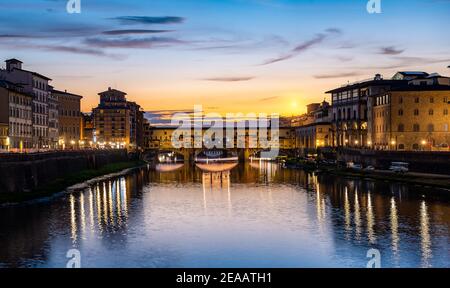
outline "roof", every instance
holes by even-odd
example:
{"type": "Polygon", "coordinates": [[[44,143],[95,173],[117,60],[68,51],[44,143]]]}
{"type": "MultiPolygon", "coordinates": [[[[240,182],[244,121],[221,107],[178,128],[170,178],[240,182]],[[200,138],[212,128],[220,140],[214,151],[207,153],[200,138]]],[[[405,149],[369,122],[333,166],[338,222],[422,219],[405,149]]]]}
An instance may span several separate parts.
{"type": "Polygon", "coordinates": [[[66,91],[62,91],[54,89],[53,88],[52,93],[55,93],[65,95],[73,96],[75,97],[79,97],[80,99],[84,97],[83,96],[75,94],[69,93],[66,91]]]}
{"type": "Polygon", "coordinates": [[[33,74],[35,76],[42,78],[46,80],[51,81],[52,79],[45,76],[36,72],[31,71],[22,69],[14,68],[16,70],[25,72],[33,74]]]}
{"type": "Polygon", "coordinates": [[[120,93],[121,94],[126,95],[128,94],[124,92],[116,89],[113,89],[109,88],[108,90],[98,93],[98,95],[106,94],[112,92],[120,93]]]}
{"type": "Polygon", "coordinates": [[[18,63],[23,63],[23,62],[17,59],[13,58],[11,59],[9,59],[4,62],[18,63]]]}
{"type": "Polygon", "coordinates": [[[421,71],[401,71],[397,73],[410,76],[412,75],[423,76],[428,76],[429,74],[425,72],[421,71]]]}
{"type": "Polygon", "coordinates": [[[450,86],[448,85],[409,85],[408,86],[400,87],[396,87],[389,90],[391,91],[437,91],[450,91],[450,86]]]}
{"type": "Polygon", "coordinates": [[[341,87],[325,92],[326,94],[335,93],[346,91],[358,88],[362,88],[370,86],[379,86],[383,85],[400,84],[406,85],[408,81],[406,80],[386,80],[382,79],[380,80],[370,80],[348,85],[341,87]]]}
{"type": "Polygon", "coordinates": [[[20,84],[16,84],[5,80],[0,80],[0,87],[5,88],[5,89],[31,97],[33,97],[32,94],[21,91],[22,87],[23,88],[20,84]]]}

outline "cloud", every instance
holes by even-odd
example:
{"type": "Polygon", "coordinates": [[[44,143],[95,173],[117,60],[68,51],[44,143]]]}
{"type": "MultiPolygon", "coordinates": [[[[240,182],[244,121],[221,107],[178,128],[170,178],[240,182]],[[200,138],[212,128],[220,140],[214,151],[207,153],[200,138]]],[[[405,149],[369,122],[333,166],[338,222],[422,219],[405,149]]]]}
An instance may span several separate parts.
{"type": "Polygon", "coordinates": [[[245,81],[249,81],[255,78],[253,77],[216,77],[212,78],[206,78],[201,80],[209,81],[226,82],[236,82],[245,81]]]}
{"type": "Polygon", "coordinates": [[[328,38],[332,36],[338,34],[342,34],[342,30],[335,28],[330,28],[326,30],[325,29],[325,33],[320,33],[316,34],[313,38],[298,45],[291,50],[291,51],[276,58],[274,58],[264,61],[261,65],[267,65],[287,60],[292,58],[302,53],[323,42],[328,38]]]}
{"type": "Polygon", "coordinates": [[[120,23],[124,25],[137,24],[179,24],[184,22],[185,18],[181,17],[171,16],[156,17],[144,16],[119,16],[121,17],[110,18],[110,19],[119,21],[120,23]]]}
{"type": "Polygon", "coordinates": [[[153,30],[135,29],[131,29],[129,30],[117,30],[103,31],[102,34],[107,35],[117,35],[136,34],[155,34],[160,33],[173,32],[173,30],[153,30]]]}
{"type": "Polygon", "coordinates": [[[350,77],[359,76],[360,74],[356,72],[347,72],[349,73],[344,73],[338,74],[340,73],[331,74],[327,74],[315,75],[314,78],[319,79],[328,79],[339,78],[350,77]]]}
{"type": "Polygon", "coordinates": [[[273,96],[269,97],[263,98],[258,101],[262,102],[265,102],[275,100],[279,98],[279,96],[273,96]]]}
{"type": "Polygon", "coordinates": [[[97,37],[95,38],[88,38],[83,42],[88,45],[93,47],[106,48],[150,48],[161,47],[184,43],[184,42],[173,38],[161,37],[139,38],[132,38],[128,37],[111,39],[97,37]]]}
{"type": "Polygon", "coordinates": [[[397,49],[393,46],[390,46],[386,47],[381,47],[380,50],[379,54],[388,55],[398,55],[404,52],[406,50],[397,49]]]}

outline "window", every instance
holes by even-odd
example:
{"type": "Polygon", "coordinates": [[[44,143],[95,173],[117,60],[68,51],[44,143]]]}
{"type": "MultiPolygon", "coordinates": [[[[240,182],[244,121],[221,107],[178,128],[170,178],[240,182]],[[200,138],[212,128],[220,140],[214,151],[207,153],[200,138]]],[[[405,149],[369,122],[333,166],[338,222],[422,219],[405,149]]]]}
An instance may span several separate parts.
{"type": "Polygon", "coordinates": [[[448,132],[449,130],[449,126],[446,122],[443,126],[443,128],[444,132],[448,132]]]}
{"type": "Polygon", "coordinates": [[[398,127],[398,132],[404,132],[404,124],[399,124],[398,127]]]}
{"type": "Polygon", "coordinates": [[[399,144],[398,147],[399,150],[404,150],[405,149],[405,145],[403,144],[399,144]]]}
{"type": "Polygon", "coordinates": [[[419,97],[416,97],[415,99],[415,103],[419,103],[420,102],[419,97]]]}
{"type": "Polygon", "coordinates": [[[419,110],[417,109],[414,110],[414,115],[417,116],[419,115],[419,110]]]}
{"type": "Polygon", "coordinates": [[[398,112],[399,117],[400,116],[403,116],[404,112],[403,113],[403,109],[400,109],[398,112]]]}
{"type": "Polygon", "coordinates": [[[432,96],[430,99],[430,103],[434,103],[434,98],[432,96]]]}
{"type": "Polygon", "coordinates": [[[434,113],[433,109],[430,109],[429,111],[429,115],[434,115],[434,113]]]}
{"type": "Polygon", "coordinates": [[[434,130],[434,125],[432,124],[428,124],[428,132],[433,132],[434,130]]]}
{"type": "Polygon", "coordinates": [[[402,104],[403,102],[403,97],[400,97],[399,99],[399,103],[402,104]]]}
{"type": "Polygon", "coordinates": [[[444,109],[444,110],[443,114],[446,115],[448,115],[448,109],[444,109]]]}
{"type": "Polygon", "coordinates": [[[413,131],[416,132],[420,132],[420,125],[418,124],[414,124],[413,127],[413,131]]]}
{"type": "Polygon", "coordinates": [[[412,145],[412,149],[415,150],[419,150],[419,145],[416,143],[412,145]]]}

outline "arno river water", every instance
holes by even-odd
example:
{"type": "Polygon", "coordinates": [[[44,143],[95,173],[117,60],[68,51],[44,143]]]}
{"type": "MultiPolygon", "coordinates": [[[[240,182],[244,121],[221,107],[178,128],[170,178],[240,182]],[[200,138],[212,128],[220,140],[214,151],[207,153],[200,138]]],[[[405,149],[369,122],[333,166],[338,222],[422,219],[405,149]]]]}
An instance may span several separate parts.
{"type": "Polygon", "coordinates": [[[299,170],[284,169],[277,165],[268,163],[240,164],[230,171],[207,173],[191,165],[149,167],[133,171],[127,175],[92,183],[83,189],[48,200],[25,205],[0,208],[0,267],[65,267],[68,260],[65,255],[69,249],[79,249],[82,267],[367,267],[367,250],[374,248],[380,250],[382,267],[450,267],[450,201],[425,197],[431,188],[365,180],[348,179],[327,175],[316,175],[299,170]]]}

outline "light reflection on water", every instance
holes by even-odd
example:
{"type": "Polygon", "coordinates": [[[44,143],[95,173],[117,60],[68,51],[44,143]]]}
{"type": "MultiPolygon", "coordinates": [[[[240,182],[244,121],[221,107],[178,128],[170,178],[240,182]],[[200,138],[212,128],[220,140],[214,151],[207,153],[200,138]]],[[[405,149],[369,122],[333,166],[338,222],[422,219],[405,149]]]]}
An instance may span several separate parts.
{"type": "Polygon", "coordinates": [[[22,206],[0,208],[0,266],[24,267],[65,267],[67,249],[80,249],[83,267],[366,267],[366,251],[371,248],[380,249],[383,267],[450,267],[449,248],[450,204],[444,200],[416,197],[424,193],[410,193],[425,188],[342,178],[286,169],[274,164],[254,162],[223,171],[216,167],[206,172],[189,165],[166,166],[139,170],[126,176],[102,181],[82,191],[72,193],[53,201],[22,206]]]}

